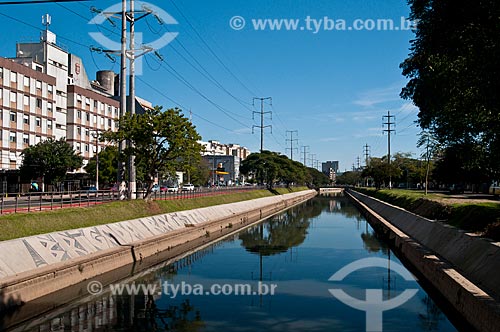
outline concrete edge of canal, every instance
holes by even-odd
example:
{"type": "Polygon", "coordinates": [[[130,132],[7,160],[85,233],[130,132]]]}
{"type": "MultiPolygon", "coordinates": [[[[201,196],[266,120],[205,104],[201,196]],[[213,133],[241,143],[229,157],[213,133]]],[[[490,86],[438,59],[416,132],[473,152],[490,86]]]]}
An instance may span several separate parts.
{"type": "Polygon", "coordinates": [[[500,273],[500,251],[499,244],[478,237],[445,224],[427,219],[397,207],[355,191],[349,190],[347,194],[361,211],[375,230],[384,236],[397,251],[438,290],[451,305],[474,327],[480,331],[498,331],[500,322],[500,305],[498,301],[500,292],[500,284],[498,280],[500,273]]]}
{"type": "Polygon", "coordinates": [[[175,257],[242,229],[308,200],[318,194],[314,189],[299,192],[233,203],[137,219],[118,223],[42,235],[2,242],[0,246],[3,261],[0,260],[0,309],[16,306],[48,295],[89,279],[111,272],[125,266],[141,264],[144,260],[161,262],[175,257]],[[23,262],[21,257],[24,252],[28,261],[23,262]],[[20,271],[12,271],[16,266],[20,271]]]}

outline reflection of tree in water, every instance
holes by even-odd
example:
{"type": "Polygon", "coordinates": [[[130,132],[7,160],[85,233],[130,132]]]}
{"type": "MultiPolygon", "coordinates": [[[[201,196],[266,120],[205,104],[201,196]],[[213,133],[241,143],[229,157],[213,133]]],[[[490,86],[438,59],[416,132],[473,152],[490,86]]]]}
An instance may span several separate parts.
{"type": "Polygon", "coordinates": [[[363,243],[364,249],[365,249],[369,252],[377,252],[381,251],[385,253],[387,252],[388,248],[387,244],[384,241],[380,240],[375,232],[371,232],[367,229],[366,232],[362,233],[361,236],[363,243]]]}
{"type": "Polygon", "coordinates": [[[136,310],[133,323],[133,327],[130,331],[199,331],[205,327],[205,323],[201,320],[200,312],[193,307],[188,298],[178,305],[171,305],[166,309],[162,309],[157,307],[153,296],[149,295],[147,297],[147,301],[143,309],[136,310]]]}
{"type": "Polygon", "coordinates": [[[245,232],[240,234],[239,237],[247,251],[260,254],[264,256],[268,256],[284,252],[286,252],[289,248],[300,245],[305,240],[310,223],[309,219],[313,218],[321,214],[323,207],[312,200],[305,204],[288,210],[282,214],[271,219],[267,222],[251,228],[245,232]]]}
{"type": "Polygon", "coordinates": [[[445,319],[441,311],[427,294],[422,301],[426,305],[426,310],[425,314],[419,313],[419,317],[420,323],[422,327],[422,330],[427,331],[439,331],[439,322],[445,319]]]}

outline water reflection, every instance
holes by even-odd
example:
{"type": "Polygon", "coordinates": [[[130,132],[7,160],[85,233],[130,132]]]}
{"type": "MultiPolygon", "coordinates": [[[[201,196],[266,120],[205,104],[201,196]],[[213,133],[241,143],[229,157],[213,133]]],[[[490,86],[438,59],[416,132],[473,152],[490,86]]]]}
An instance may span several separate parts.
{"type": "Polygon", "coordinates": [[[358,259],[368,257],[382,257],[387,260],[387,269],[359,270],[340,285],[352,296],[363,299],[366,289],[384,289],[384,299],[395,297],[406,288],[420,288],[417,296],[400,308],[384,314],[384,331],[455,331],[446,317],[427,294],[414,281],[406,282],[400,276],[391,274],[391,264],[399,262],[358,211],[345,197],[318,197],[225,240],[170,265],[165,265],[133,277],[125,282],[140,284],[187,283],[209,285],[216,283],[238,283],[264,281],[278,283],[277,295],[272,297],[254,296],[181,296],[174,298],[165,295],[145,294],[130,296],[113,296],[109,294],[96,298],[82,300],[78,303],[69,304],[42,317],[36,318],[9,331],[231,331],[364,331],[366,315],[343,304],[332,297],[328,290],[334,286],[327,279],[342,267],[358,259]],[[253,278],[256,270],[259,278],[253,278]]]}

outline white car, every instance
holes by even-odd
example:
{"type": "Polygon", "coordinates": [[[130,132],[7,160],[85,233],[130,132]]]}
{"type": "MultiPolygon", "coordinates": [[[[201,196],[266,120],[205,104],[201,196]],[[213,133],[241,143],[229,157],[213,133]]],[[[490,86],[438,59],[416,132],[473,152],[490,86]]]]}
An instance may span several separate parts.
{"type": "Polygon", "coordinates": [[[179,189],[177,185],[173,185],[171,186],[167,186],[167,192],[176,192],[174,193],[178,192],[179,189]]]}
{"type": "Polygon", "coordinates": [[[182,191],[194,191],[194,189],[195,189],[193,184],[189,183],[185,184],[182,187],[182,191]]]}

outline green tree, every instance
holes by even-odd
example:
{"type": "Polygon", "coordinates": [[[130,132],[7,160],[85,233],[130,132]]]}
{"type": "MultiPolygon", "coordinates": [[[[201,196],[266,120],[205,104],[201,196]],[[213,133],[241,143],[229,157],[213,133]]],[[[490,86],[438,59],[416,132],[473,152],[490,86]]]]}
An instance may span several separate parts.
{"type": "Polygon", "coordinates": [[[355,171],[347,171],[337,176],[336,181],[337,184],[355,186],[361,183],[362,181],[361,172],[355,171]]]}
{"type": "Polygon", "coordinates": [[[290,160],[287,156],[281,155],[275,152],[267,151],[262,151],[262,153],[252,153],[241,163],[240,170],[242,174],[256,179],[259,184],[267,184],[268,188],[273,188],[275,182],[283,182],[288,186],[293,183],[298,184],[303,184],[312,180],[308,169],[297,161],[290,160]]]}
{"type": "MultiPolygon", "coordinates": [[[[117,177],[118,153],[118,148],[115,146],[107,146],[106,148],[100,151],[98,156],[99,162],[99,183],[111,183],[115,182],[117,177]]],[[[90,175],[93,180],[96,176],[96,158],[95,156],[90,159],[88,163],[85,167],[85,171],[90,175]]]]}
{"type": "Polygon", "coordinates": [[[398,165],[395,163],[388,164],[386,157],[382,158],[374,158],[376,157],[370,159],[369,166],[363,170],[362,175],[364,177],[372,177],[374,181],[376,189],[380,189],[384,183],[388,183],[390,179],[390,174],[392,178],[397,178],[401,176],[402,172],[398,165]]]}
{"type": "Polygon", "coordinates": [[[307,169],[309,176],[309,183],[314,187],[318,188],[330,185],[330,181],[329,177],[315,168],[312,168],[308,167],[307,169]]]}
{"type": "Polygon", "coordinates": [[[426,162],[425,178],[425,196],[428,192],[428,186],[430,173],[432,166],[432,161],[439,151],[439,145],[433,134],[431,132],[424,130],[419,134],[419,138],[417,142],[417,147],[424,149],[421,156],[426,162]]]}
{"type": "Polygon", "coordinates": [[[132,144],[122,151],[126,156],[135,155],[136,164],[144,166],[145,181],[147,188],[145,199],[150,199],[152,190],[154,177],[158,174],[174,174],[176,170],[181,169],[189,160],[194,161],[195,156],[200,154],[202,147],[197,141],[201,139],[194,125],[177,108],[162,111],[162,107],[157,106],[152,110],[148,110],[142,114],[127,114],[118,120],[119,129],[115,132],[108,131],[103,134],[104,139],[117,143],[129,140],[132,144]]]}
{"type": "Polygon", "coordinates": [[[500,100],[497,81],[500,76],[500,35],[498,31],[500,12],[500,2],[496,0],[473,1],[469,0],[409,0],[411,11],[410,19],[418,21],[415,38],[412,42],[410,56],[401,65],[404,74],[410,80],[400,94],[403,98],[411,99],[419,109],[418,120],[421,128],[432,131],[438,141],[446,147],[464,145],[465,150],[468,146],[479,145],[483,147],[483,162],[477,171],[494,177],[500,175],[500,100]]]}
{"type": "Polygon", "coordinates": [[[64,180],[66,173],[81,167],[83,163],[83,158],[74,151],[71,145],[66,142],[64,138],[56,140],[50,138],[33,146],[30,146],[22,151],[23,161],[20,168],[21,176],[25,179],[35,179],[41,177],[44,184],[48,184],[55,185],[64,180]]]}

